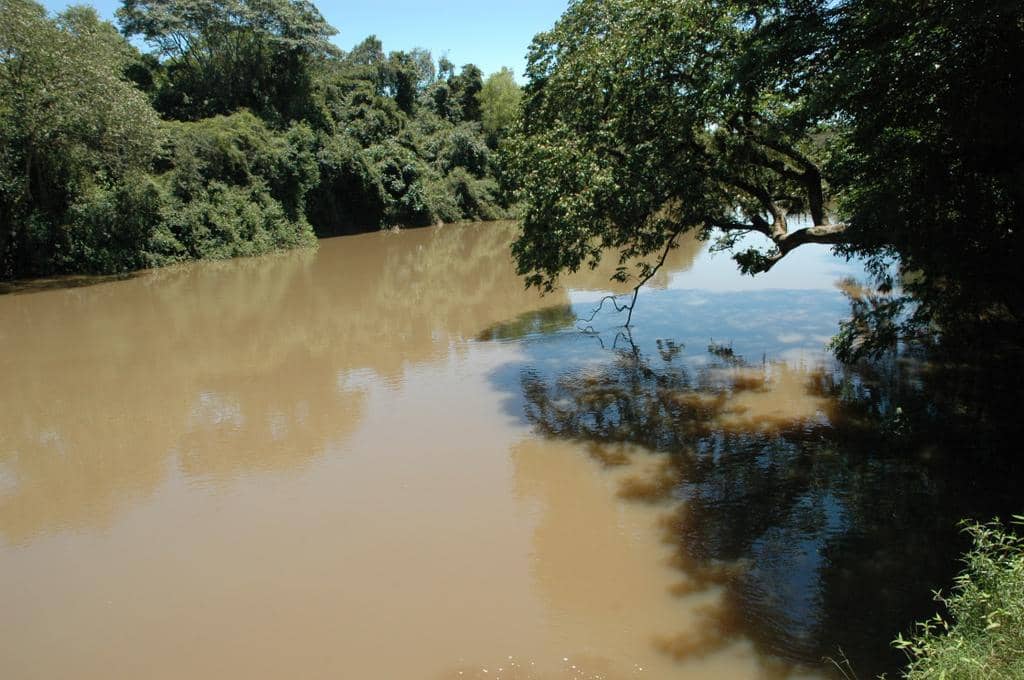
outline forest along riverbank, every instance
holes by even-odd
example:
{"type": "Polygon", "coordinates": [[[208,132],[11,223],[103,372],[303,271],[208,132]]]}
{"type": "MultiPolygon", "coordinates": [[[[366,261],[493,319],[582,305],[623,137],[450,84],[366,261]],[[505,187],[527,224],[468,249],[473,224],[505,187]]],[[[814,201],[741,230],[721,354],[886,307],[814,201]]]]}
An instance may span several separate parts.
{"type": "Polygon", "coordinates": [[[821,350],[848,309],[834,282],[856,271],[818,251],[807,251],[757,281],[739,277],[724,257],[712,258],[697,241],[685,241],[641,298],[631,336],[617,333],[617,318],[600,315],[585,334],[574,323],[606,293],[609,270],[585,271],[545,298],[523,288],[507,255],[515,225],[495,222],[323,240],[319,250],[169,268],[93,285],[0,296],[0,509],[0,658],[11,677],[280,677],[567,678],[828,676],[834,671],[821,657],[845,652],[862,678],[900,664],[887,641],[933,609],[929,590],[948,584],[963,545],[955,524],[963,516],[992,514],[1014,496],[1009,476],[954,460],[970,444],[954,438],[907,436],[901,416],[930,393],[929,375],[898,361],[858,373],[841,371],[821,350]],[[889,429],[869,427],[882,414],[889,429]]]}

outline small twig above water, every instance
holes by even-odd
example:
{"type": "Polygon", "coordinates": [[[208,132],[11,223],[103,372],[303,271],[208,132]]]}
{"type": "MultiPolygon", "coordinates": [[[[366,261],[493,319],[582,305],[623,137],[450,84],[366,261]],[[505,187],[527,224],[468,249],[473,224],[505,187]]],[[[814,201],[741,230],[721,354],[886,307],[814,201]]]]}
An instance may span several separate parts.
{"type": "Polygon", "coordinates": [[[577,319],[588,326],[582,327],[577,325],[580,331],[594,330],[589,325],[603,308],[605,303],[610,301],[614,307],[617,314],[628,310],[627,318],[623,327],[629,329],[633,313],[640,289],[650,281],[663,266],[670,251],[677,246],[676,240],[683,229],[681,228],[676,230],[668,240],[657,263],[643,275],[633,289],[631,301],[627,304],[618,304],[618,295],[606,295],[600,299],[597,306],[586,319],[577,319]]]}
{"type": "MultiPolygon", "coordinates": [[[[589,317],[581,321],[589,326],[583,327],[577,326],[580,330],[593,329],[589,325],[603,308],[605,302],[611,302],[615,309],[616,313],[620,313],[628,309],[631,309],[631,305],[621,305],[616,301],[619,296],[613,295],[606,295],[600,299],[597,307],[593,309],[589,317]]],[[[577,319],[578,323],[581,320],[577,319]]]]}

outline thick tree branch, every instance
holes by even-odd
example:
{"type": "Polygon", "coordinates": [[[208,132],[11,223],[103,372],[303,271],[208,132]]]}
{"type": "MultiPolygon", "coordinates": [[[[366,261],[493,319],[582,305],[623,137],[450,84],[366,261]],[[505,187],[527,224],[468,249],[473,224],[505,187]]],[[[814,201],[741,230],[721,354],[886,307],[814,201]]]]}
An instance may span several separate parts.
{"type": "Polygon", "coordinates": [[[790,145],[758,135],[755,133],[751,132],[753,139],[759,144],[773,150],[782,155],[787,157],[804,170],[817,170],[817,165],[806,156],[790,145]]]}
{"type": "Polygon", "coordinates": [[[846,234],[847,224],[824,224],[800,229],[787,235],[780,239],[773,239],[778,250],[765,258],[763,266],[758,268],[757,272],[767,272],[790,252],[799,246],[811,243],[830,245],[842,244],[847,242],[846,234]]]}
{"type": "Polygon", "coordinates": [[[750,161],[761,167],[771,170],[780,176],[795,182],[802,183],[805,178],[804,173],[793,169],[787,166],[785,162],[780,159],[772,158],[767,154],[761,150],[749,149],[751,156],[750,161]]]}
{"type": "Polygon", "coordinates": [[[754,223],[745,223],[722,221],[709,222],[709,226],[726,231],[756,231],[769,237],[775,245],[775,252],[749,260],[746,265],[750,273],[760,273],[767,272],[790,252],[801,245],[812,243],[830,245],[836,245],[846,243],[847,224],[817,224],[789,233],[778,234],[762,222],[761,226],[754,223]]]}
{"type": "Polygon", "coordinates": [[[802,184],[807,194],[808,206],[812,219],[816,225],[828,225],[828,217],[824,208],[825,202],[824,197],[823,180],[819,167],[805,155],[791,145],[766,138],[751,132],[752,138],[759,144],[788,158],[803,170],[799,174],[787,169],[794,177],[789,174],[784,175],[802,184]]]}

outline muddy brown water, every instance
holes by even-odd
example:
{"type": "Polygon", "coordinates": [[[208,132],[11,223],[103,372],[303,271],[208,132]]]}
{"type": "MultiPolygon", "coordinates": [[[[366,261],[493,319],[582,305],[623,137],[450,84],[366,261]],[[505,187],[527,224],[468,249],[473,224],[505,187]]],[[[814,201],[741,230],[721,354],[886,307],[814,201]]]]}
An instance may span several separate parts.
{"type": "MultiPolygon", "coordinates": [[[[575,324],[607,292],[609,268],[578,274],[545,298],[524,289],[507,255],[514,226],[498,222],[322,240],[319,250],[172,268],[92,285],[51,286],[0,296],[0,671],[4,678],[692,678],[814,677],[833,673],[821,657],[852,647],[869,670],[934,584],[879,595],[900,571],[870,528],[889,522],[907,507],[879,508],[853,499],[875,478],[917,474],[903,462],[881,471],[857,455],[835,443],[838,391],[839,380],[822,347],[847,309],[834,283],[853,269],[815,250],[755,283],[696,241],[685,241],[641,300],[632,338],[618,332],[616,316],[602,313],[585,334],[575,324]],[[876,572],[867,601],[856,587],[867,565],[876,572]]],[[[955,517],[921,541],[955,534],[955,517]]],[[[909,481],[911,499],[926,493],[909,481]]]]}

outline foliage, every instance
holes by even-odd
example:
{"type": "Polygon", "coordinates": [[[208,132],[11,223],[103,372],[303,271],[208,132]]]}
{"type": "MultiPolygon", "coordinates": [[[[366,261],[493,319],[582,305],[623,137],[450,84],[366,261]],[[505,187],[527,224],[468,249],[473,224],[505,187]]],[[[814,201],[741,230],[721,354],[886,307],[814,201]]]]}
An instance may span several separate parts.
{"type": "Polygon", "coordinates": [[[522,96],[522,90],[515,81],[512,71],[503,67],[499,72],[490,75],[484,82],[481,90],[477,95],[480,105],[482,123],[492,147],[497,145],[497,140],[509,132],[518,117],[518,110],[522,96]]]}
{"type": "Polygon", "coordinates": [[[147,229],[129,220],[112,219],[119,209],[151,201],[145,183],[134,187],[160,142],[158,119],[143,96],[122,75],[132,50],[110,25],[100,21],[93,10],[75,7],[51,20],[40,6],[28,0],[1,0],[0,5],[0,253],[0,278],[25,273],[42,274],[67,268],[88,272],[138,266],[134,253],[145,240],[147,229]]]}
{"type": "Polygon", "coordinates": [[[455,75],[453,66],[443,58],[439,63],[438,72],[442,77],[434,82],[424,93],[424,99],[428,107],[438,116],[453,123],[468,121],[481,121],[482,113],[478,96],[483,87],[482,75],[479,69],[473,64],[464,65],[459,74],[455,75]]]}
{"type": "MultiPolygon", "coordinates": [[[[812,242],[836,246],[841,253],[868,257],[881,293],[897,289],[914,296],[915,306],[895,298],[883,318],[851,326],[838,346],[847,359],[875,351],[886,344],[870,333],[874,327],[895,328],[899,336],[964,336],[981,321],[1002,323],[1019,336],[1022,304],[1016,291],[1024,178],[1024,144],[1020,62],[1014,48],[1024,40],[1020,3],[779,0],[768,2],[673,0],[576,0],[552,30],[538,35],[530,49],[521,128],[512,144],[510,169],[522,190],[524,230],[513,251],[529,284],[550,288],[560,273],[596,263],[608,247],[620,249],[623,259],[656,255],[682,231],[696,230],[731,247],[740,233],[764,234],[768,247],[734,253],[742,272],[766,272],[795,248],[812,242]]],[[[643,279],[653,266],[648,258],[635,272],[619,270],[618,277],[643,279]]]]}
{"type": "Polygon", "coordinates": [[[507,216],[507,193],[498,191],[493,145],[499,143],[505,128],[483,132],[480,96],[483,83],[479,69],[469,63],[458,73],[445,58],[437,63],[426,49],[386,53],[373,35],[344,55],[327,41],[336,32],[306,0],[126,0],[117,13],[124,36],[141,36],[155,51],[143,55],[89,8],[74,7],[52,18],[34,0],[0,0],[0,278],[68,272],[115,272],[195,258],[220,258],[312,244],[315,231],[322,235],[393,226],[507,216]]]}
{"type": "Polygon", "coordinates": [[[156,48],[156,55],[163,60],[163,78],[156,100],[162,113],[192,119],[227,113],[245,107],[258,111],[263,115],[285,121],[298,119],[307,114],[311,86],[309,68],[313,60],[335,53],[336,49],[327,40],[338,31],[326,23],[315,7],[306,0],[125,0],[117,15],[126,36],[141,36],[156,48]]]}
{"type": "Polygon", "coordinates": [[[319,233],[331,233],[336,229],[335,225],[357,225],[361,227],[372,227],[380,225],[384,220],[383,187],[374,165],[357,140],[344,136],[338,135],[324,140],[318,152],[320,183],[313,189],[309,203],[309,216],[319,233]]]}
{"type": "MultiPolygon", "coordinates": [[[[392,52],[385,58],[382,44],[372,35],[341,60],[326,64],[319,77],[329,120],[321,134],[319,155],[321,183],[310,193],[309,217],[320,235],[396,225],[416,226],[467,219],[492,219],[508,215],[508,204],[495,179],[495,158],[482,126],[477,95],[482,85],[478,68],[468,64],[457,76],[452,66],[442,59],[435,71],[428,51],[392,52]]],[[[502,139],[500,130],[493,139],[502,139]]]]}
{"type": "MultiPolygon", "coordinates": [[[[894,644],[908,653],[910,662],[904,676],[913,680],[934,678],[983,679],[1024,677],[1024,538],[1009,532],[997,521],[984,524],[972,523],[965,527],[973,540],[973,549],[965,555],[966,570],[957,577],[953,594],[938,599],[950,613],[951,621],[939,615],[918,625],[915,634],[908,638],[898,637],[894,644]]],[[[1018,523],[1024,523],[1024,517],[1017,517],[1018,523]]]]}
{"type": "MultiPolygon", "coordinates": [[[[830,98],[845,117],[844,134],[835,140],[828,169],[838,190],[837,208],[851,224],[851,240],[842,250],[871,258],[885,287],[888,270],[883,260],[895,255],[902,264],[901,290],[920,303],[906,314],[891,314],[902,335],[928,336],[942,330],[945,345],[976,342],[983,331],[991,336],[1017,336],[1024,313],[1018,290],[1024,208],[1024,95],[1018,46],[1024,41],[1024,9],[1018,2],[994,1],[900,3],[892,0],[884,2],[849,1],[835,20],[836,47],[832,58],[830,98]]],[[[841,348],[852,354],[869,352],[873,346],[848,343],[841,348]]]]}
{"type": "Polygon", "coordinates": [[[282,133],[274,132],[251,113],[242,112],[225,117],[216,117],[197,122],[170,123],[166,125],[168,142],[158,167],[166,170],[156,178],[163,189],[164,202],[159,230],[160,240],[151,246],[154,264],[184,258],[222,258],[263,253],[271,250],[312,244],[314,236],[305,216],[305,195],[318,182],[313,133],[301,123],[282,133]]]}
{"type": "MultiPolygon", "coordinates": [[[[658,252],[682,230],[738,226],[748,231],[786,230],[786,213],[809,210],[824,224],[822,188],[813,139],[820,122],[808,114],[810,102],[798,86],[813,47],[767,40],[770,21],[757,17],[744,2],[713,3],[666,0],[596,2],[585,0],[574,3],[553,29],[536,37],[529,53],[522,134],[514,146],[513,165],[526,204],[523,236],[514,246],[520,269],[532,284],[551,287],[560,272],[596,263],[608,247],[622,250],[624,260],[658,252]]],[[[748,253],[742,265],[751,272],[771,266],[756,253],[748,253]]]]}
{"type": "Polygon", "coordinates": [[[123,181],[109,186],[97,184],[88,187],[70,203],[66,216],[70,231],[68,253],[64,263],[54,263],[76,270],[102,272],[124,272],[153,264],[147,252],[160,223],[163,206],[162,196],[158,187],[148,176],[140,175],[126,176],[123,181]]]}

